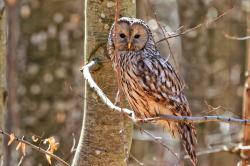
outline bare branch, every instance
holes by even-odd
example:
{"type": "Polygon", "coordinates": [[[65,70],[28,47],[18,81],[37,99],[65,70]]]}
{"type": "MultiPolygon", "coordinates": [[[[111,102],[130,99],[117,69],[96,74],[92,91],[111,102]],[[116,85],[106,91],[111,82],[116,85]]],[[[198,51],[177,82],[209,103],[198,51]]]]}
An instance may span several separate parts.
{"type": "Polygon", "coordinates": [[[240,40],[241,41],[246,40],[250,40],[250,36],[238,37],[232,36],[226,33],[224,33],[224,37],[228,39],[235,40],[240,40]]]}
{"type": "Polygon", "coordinates": [[[142,127],[135,123],[135,127],[136,126],[145,133],[154,139],[155,142],[161,145],[171,153],[177,160],[179,163],[179,158],[176,153],[172,152],[174,151],[172,150],[165,144],[161,141],[162,138],[161,137],[157,137],[153,135],[153,134],[146,130],[142,128],[142,127]]]}
{"type": "Polygon", "coordinates": [[[136,158],[136,157],[131,154],[129,154],[129,157],[135,161],[137,163],[139,164],[137,165],[143,166],[145,164],[141,162],[136,158]]]}
{"type": "MultiPolygon", "coordinates": [[[[205,27],[207,27],[213,23],[217,22],[220,19],[226,15],[231,11],[232,11],[232,8],[233,10],[235,6],[234,6],[227,11],[218,16],[212,20],[210,21],[206,21],[203,23],[201,23],[197,25],[196,26],[189,29],[185,30],[182,32],[171,35],[170,35],[167,37],[165,37],[156,42],[157,43],[161,42],[165,40],[169,40],[168,39],[180,36],[195,30],[204,26],[205,27]]],[[[183,27],[182,25],[181,29],[183,27]]]]}
{"type": "Polygon", "coordinates": [[[220,116],[185,116],[166,115],[165,115],[159,115],[156,117],[144,119],[137,119],[137,121],[150,121],[161,120],[165,120],[179,122],[187,122],[198,123],[215,122],[219,122],[232,123],[244,125],[250,125],[250,120],[246,119],[242,119],[230,117],[220,116]]]}
{"type": "Polygon", "coordinates": [[[110,100],[103,92],[98,86],[93,79],[90,73],[89,69],[97,63],[96,61],[91,61],[91,62],[84,66],[83,66],[81,70],[85,79],[87,80],[91,88],[93,88],[97,93],[102,100],[109,108],[119,112],[123,112],[129,115],[132,120],[135,121],[136,121],[136,119],[133,111],[130,110],[125,108],[121,108],[114,105],[110,100]]]}
{"type": "MultiPolygon", "coordinates": [[[[241,155],[240,151],[243,150],[250,150],[250,146],[243,146],[242,143],[232,143],[234,144],[224,145],[220,145],[212,147],[203,151],[199,151],[197,152],[197,156],[207,155],[212,153],[225,152],[234,153],[238,153],[241,158],[243,158],[245,157],[241,155]]],[[[188,159],[190,157],[187,155],[185,155],[184,159],[188,159]]]]}
{"type": "Polygon", "coordinates": [[[97,63],[96,61],[91,61],[91,62],[82,67],[81,71],[82,71],[84,77],[88,82],[91,88],[93,88],[97,93],[105,104],[110,108],[116,111],[121,112],[128,114],[128,117],[135,122],[141,121],[145,122],[147,121],[166,120],[178,122],[190,122],[197,123],[214,122],[218,122],[233,123],[243,125],[250,125],[250,120],[246,119],[242,119],[230,117],[220,116],[184,116],[164,115],[159,115],[156,117],[144,119],[136,119],[133,111],[125,108],[121,108],[114,105],[98,86],[93,79],[90,73],[89,69],[97,63]]]}
{"type": "MultiPolygon", "coordinates": [[[[45,150],[44,149],[37,146],[25,140],[21,139],[17,137],[15,137],[15,141],[23,143],[27,145],[33,149],[37,151],[50,156],[59,162],[63,165],[66,166],[71,166],[68,163],[59,157],[45,150]]],[[[7,133],[1,129],[0,128],[0,133],[9,137],[10,137],[10,134],[7,133]]]]}
{"type": "MultiPolygon", "coordinates": [[[[149,5],[151,10],[154,15],[154,17],[157,23],[157,25],[160,29],[162,34],[163,34],[164,38],[167,38],[166,34],[163,28],[160,24],[158,20],[158,19],[157,15],[149,1],[147,2],[151,5],[149,5]]],[[[172,56],[174,63],[175,67],[177,67],[175,57],[174,59],[174,55],[171,48],[169,41],[167,39],[165,40],[169,50],[170,54],[170,56],[172,56]]]]}

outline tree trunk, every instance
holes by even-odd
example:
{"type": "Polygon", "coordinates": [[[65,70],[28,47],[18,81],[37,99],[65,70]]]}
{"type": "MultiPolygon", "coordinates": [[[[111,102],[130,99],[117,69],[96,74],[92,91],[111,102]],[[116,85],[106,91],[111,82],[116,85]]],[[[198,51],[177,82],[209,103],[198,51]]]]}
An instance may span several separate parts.
{"type": "MultiPolygon", "coordinates": [[[[121,114],[113,111],[107,108],[91,89],[89,89],[87,84],[85,81],[84,113],[81,136],[74,159],[72,166],[104,166],[108,165],[113,166],[121,166],[126,165],[126,160],[129,154],[130,145],[132,140],[132,122],[126,118],[121,114]]],[[[84,60],[86,64],[89,59],[97,58],[101,61],[103,61],[100,66],[95,69],[93,76],[97,83],[109,97],[115,99],[117,89],[117,85],[113,70],[110,61],[107,57],[106,45],[107,43],[109,29],[114,20],[115,8],[115,1],[105,0],[100,1],[96,0],[85,0],[85,41],[84,45],[85,49],[84,54],[84,60]]],[[[120,1],[121,16],[135,16],[135,4],[131,1],[120,1]]]]}
{"type": "MultiPolygon", "coordinates": [[[[7,108],[6,110],[4,120],[5,118],[5,131],[9,133],[14,131],[13,130],[17,125],[17,116],[16,89],[17,85],[16,72],[16,62],[17,48],[19,36],[19,3],[16,1],[5,1],[7,17],[7,25],[8,29],[7,38],[6,62],[6,69],[7,97],[7,108]]],[[[5,137],[4,142],[5,149],[4,154],[4,166],[8,166],[13,165],[12,160],[11,147],[13,146],[7,146],[8,137],[5,137]]]]}
{"type": "MultiPolygon", "coordinates": [[[[243,118],[246,119],[250,119],[250,74],[250,42],[248,39],[247,44],[247,64],[247,70],[246,70],[248,75],[247,76],[245,83],[243,103],[243,118]]],[[[243,137],[243,145],[245,146],[249,146],[250,144],[250,126],[244,126],[243,137]]],[[[247,158],[244,160],[243,161],[243,165],[241,166],[245,166],[249,165],[250,161],[250,150],[242,150],[242,155],[247,158]]],[[[250,16],[250,11],[248,11],[247,16],[247,25],[248,29],[249,29],[250,29],[250,16]]],[[[250,35],[250,30],[248,31],[248,35],[250,35]]]]}
{"type": "MultiPolygon", "coordinates": [[[[5,25],[6,19],[4,8],[4,4],[3,0],[0,0],[0,122],[2,127],[4,124],[3,119],[4,121],[4,115],[3,113],[5,109],[6,91],[6,67],[5,63],[6,63],[5,59],[6,49],[6,29],[5,25]]],[[[1,135],[0,142],[0,154],[3,154],[3,138],[1,135]]],[[[1,163],[3,160],[3,155],[1,155],[1,163]]]]}

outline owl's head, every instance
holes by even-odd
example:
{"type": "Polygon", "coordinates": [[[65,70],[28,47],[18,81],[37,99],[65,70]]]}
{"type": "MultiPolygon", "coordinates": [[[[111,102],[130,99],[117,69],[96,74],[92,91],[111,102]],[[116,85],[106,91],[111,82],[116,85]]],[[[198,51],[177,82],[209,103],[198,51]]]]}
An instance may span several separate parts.
{"type": "Polygon", "coordinates": [[[114,27],[114,23],[110,31],[109,40],[109,44],[111,44],[119,51],[139,51],[143,49],[152,35],[150,30],[149,28],[144,21],[139,19],[126,17],[123,17],[119,19],[117,23],[116,28],[114,27]]]}

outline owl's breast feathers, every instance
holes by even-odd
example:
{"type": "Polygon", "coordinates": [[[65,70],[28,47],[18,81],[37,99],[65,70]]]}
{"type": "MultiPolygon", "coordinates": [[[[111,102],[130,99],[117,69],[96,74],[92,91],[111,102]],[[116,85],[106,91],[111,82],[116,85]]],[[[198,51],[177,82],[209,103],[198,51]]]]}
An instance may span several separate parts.
{"type": "MultiPolygon", "coordinates": [[[[121,81],[123,89],[126,94],[128,98],[129,102],[135,111],[140,114],[141,111],[137,108],[135,108],[131,102],[143,102],[147,103],[150,102],[149,107],[156,105],[157,107],[162,106],[166,112],[163,112],[157,109],[153,109],[148,110],[146,116],[140,115],[142,117],[151,117],[163,113],[167,113],[166,111],[168,107],[174,107],[188,104],[186,99],[182,92],[184,86],[179,77],[171,66],[168,61],[167,61],[159,55],[151,56],[152,55],[147,55],[142,51],[137,52],[126,52],[120,54],[119,62],[121,69],[121,81]]],[[[180,114],[176,111],[176,115],[180,114]]]]}

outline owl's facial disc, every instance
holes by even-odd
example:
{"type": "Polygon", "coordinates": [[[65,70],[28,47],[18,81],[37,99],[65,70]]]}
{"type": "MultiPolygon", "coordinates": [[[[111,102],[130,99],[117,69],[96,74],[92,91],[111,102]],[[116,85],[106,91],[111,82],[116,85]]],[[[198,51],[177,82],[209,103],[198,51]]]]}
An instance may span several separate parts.
{"type": "Polygon", "coordinates": [[[132,26],[125,22],[119,22],[117,26],[117,32],[116,39],[114,42],[115,48],[116,48],[120,51],[138,51],[144,48],[145,45],[148,39],[148,35],[147,31],[144,26],[143,26],[139,24],[133,24],[132,26]]]}
{"type": "Polygon", "coordinates": [[[139,24],[134,24],[131,26],[130,37],[129,41],[131,44],[131,48],[132,46],[133,51],[137,51],[142,50],[147,42],[148,38],[148,33],[144,26],[143,26],[139,24]]]}

